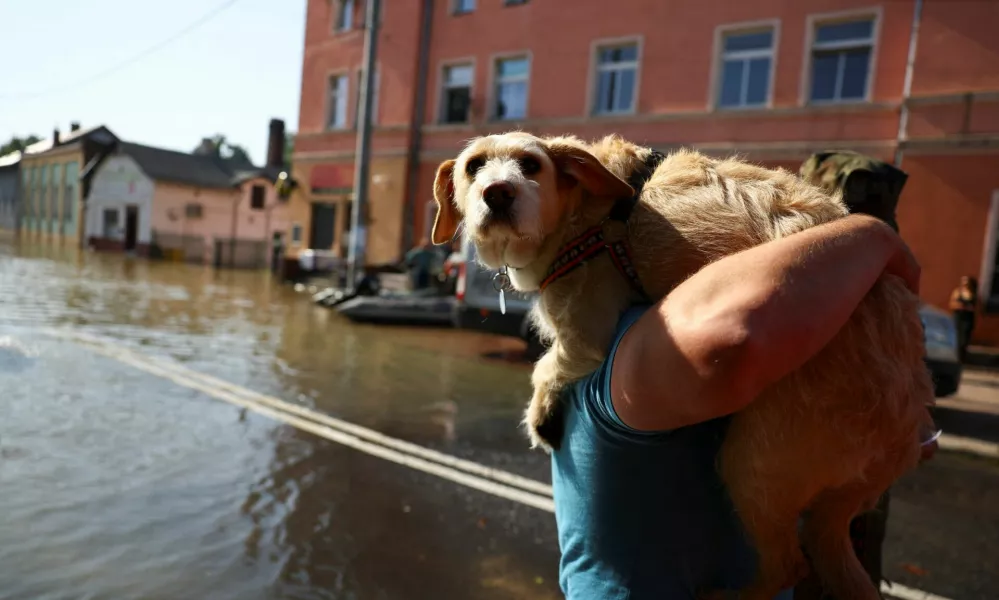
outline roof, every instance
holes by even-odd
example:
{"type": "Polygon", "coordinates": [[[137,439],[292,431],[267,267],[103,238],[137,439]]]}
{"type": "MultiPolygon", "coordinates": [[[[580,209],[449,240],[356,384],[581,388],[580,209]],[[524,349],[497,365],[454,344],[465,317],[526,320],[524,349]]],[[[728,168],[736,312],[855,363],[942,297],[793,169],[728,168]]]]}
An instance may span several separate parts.
{"type": "Polygon", "coordinates": [[[56,147],[70,144],[89,136],[93,137],[96,141],[107,144],[117,141],[117,137],[105,125],[98,125],[83,129],[79,129],[60,135],[59,144],[54,144],[51,138],[41,140],[26,147],[24,153],[26,155],[32,155],[44,153],[56,147]]]}
{"type": "Polygon", "coordinates": [[[248,162],[222,158],[216,155],[188,153],[127,142],[120,142],[119,151],[131,157],[148,177],[155,180],[211,188],[233,188],[255,177],[264,177],[274,181],[279,170],[269,167],[257,167],[248,162]]]}
{"type": "Polygon", "coordinates": [[[13,166],[18,164],[22,157],[22,153],[19,151],[15,151],[4,155],[0,157],[0,168],[5,167],[13,166]]]}

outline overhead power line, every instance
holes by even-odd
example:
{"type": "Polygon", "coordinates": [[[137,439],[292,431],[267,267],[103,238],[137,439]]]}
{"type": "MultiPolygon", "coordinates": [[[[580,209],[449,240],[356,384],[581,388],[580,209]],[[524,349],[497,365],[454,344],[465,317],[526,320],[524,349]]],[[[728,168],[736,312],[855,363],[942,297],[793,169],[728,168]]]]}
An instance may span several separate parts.
{"type": "Polygon", "coordinates": [[[241,0],[226,0],[201,17],[169,37],[110,67],[87,78],[65,85],[36,92],[19,93],[0,95],[0,100],[17,99],[31,99],[67,91],[79,87],[86,86],[115,73],[133,64],[185,36],[213,19],[226,10],[241,0]]]}

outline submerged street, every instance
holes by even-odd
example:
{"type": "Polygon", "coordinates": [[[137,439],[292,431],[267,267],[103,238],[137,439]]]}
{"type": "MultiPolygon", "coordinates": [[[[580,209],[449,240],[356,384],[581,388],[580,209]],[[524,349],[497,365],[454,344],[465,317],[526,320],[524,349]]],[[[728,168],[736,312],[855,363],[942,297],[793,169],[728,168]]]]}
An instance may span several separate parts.
{"type": "MultiPolygon", "coordinates": [[[[520,341],[463,331],[354,325],[260,272],[228,270],[0,241],[0,498],[0,599],[125,598],[353,598],[366,599],[459,598],[509,599],[558,598],[558,548],[550,506],[549,465],[545,454],[530,451],[517,423],[529,395],[530,365],[518,360],[520,341]]],[[[885,555],[886,576],[903,586],[893,594],[903,598],[991,599],[999,595],[999,461],[940,451],[935,458],[894,487],[885,555]]],[[[943,428],[961,427],[993,442],[999,435],[999,416],[961,409],[961,398],[974,397],[976,405],[999,397],[999,379],[978,373],[939,416],[943,428]]]]}

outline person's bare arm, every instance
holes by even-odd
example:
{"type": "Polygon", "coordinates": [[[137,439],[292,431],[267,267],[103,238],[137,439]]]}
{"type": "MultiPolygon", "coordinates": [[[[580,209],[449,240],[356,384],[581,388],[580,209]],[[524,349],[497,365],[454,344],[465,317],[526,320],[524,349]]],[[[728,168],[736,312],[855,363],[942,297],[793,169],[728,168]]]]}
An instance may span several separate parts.
{"type": "Polygon", "coordinates": [[[740,410],[768,386],[804,364],[833,338],[885,270],[902,277],[914,292],[918,291],[919,267],[900,238],[890,228],[872,217],[854,215],[749,249],[706,266],[645,313],[621,340],[612,366],[611,393],[614,409],[625,424],[637,430],[667,430],[708,420],[740,410]]]}

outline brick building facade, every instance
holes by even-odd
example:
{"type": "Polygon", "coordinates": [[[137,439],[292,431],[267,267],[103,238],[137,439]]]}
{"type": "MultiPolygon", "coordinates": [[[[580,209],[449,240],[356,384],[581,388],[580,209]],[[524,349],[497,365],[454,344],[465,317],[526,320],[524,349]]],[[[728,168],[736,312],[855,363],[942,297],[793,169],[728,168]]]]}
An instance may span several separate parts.
{"type": "MultiPolygon", "coordinates": [[[[737,153],[759,163],[796,170],[811,152],[845,147],[891,161],[900,153],[903,169],[911,175],[899,207],[899,227],[924,267],[923,294],[927,302],[943,307],[962,273],[979,276],[984,315],[975,333],[979,342],[999,342],[999,298],[996,233],[999,228],[999,35],[999,3],[974,0],[743,0],[623,0],[613,3],[591,0],[383,0],[377,67],[368,242],[369,262],[390,261],[429,231],[432,217],[432,180],[438,162],[454,155],[470,136],[519,128],[541,134],[574,133],[589,139],[613,132],[665,151],[685,144],[713,154],[737,153]]],[[[363,0],[308,0],[299,127],[294,150],[294,175],[302,184],[290,203],[293,248],[346,248],[356,135],[356,104],[363,45],[363,0]]]]}

